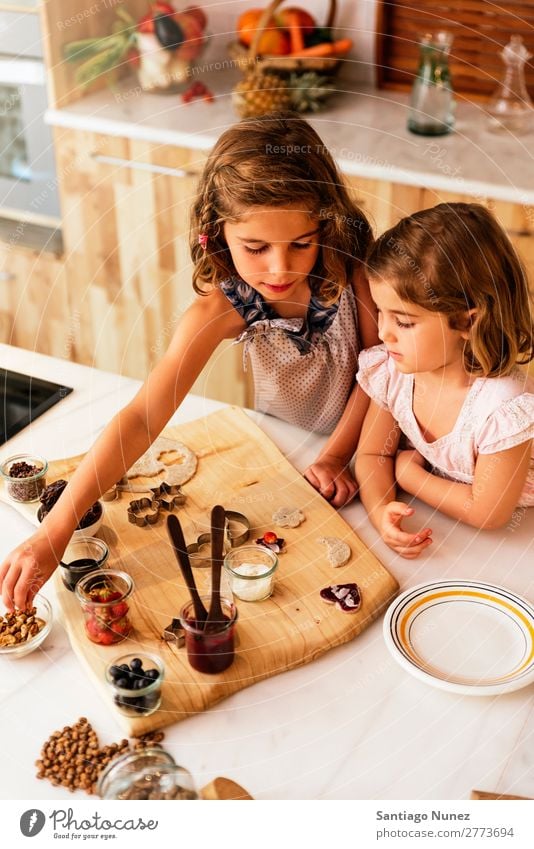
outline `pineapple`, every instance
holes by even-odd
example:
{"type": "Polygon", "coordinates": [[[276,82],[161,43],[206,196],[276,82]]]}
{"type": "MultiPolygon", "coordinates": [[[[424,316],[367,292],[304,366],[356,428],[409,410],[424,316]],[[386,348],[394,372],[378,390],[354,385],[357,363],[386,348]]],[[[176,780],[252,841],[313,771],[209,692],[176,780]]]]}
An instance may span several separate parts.
{"type": "Polygon", "coordinates": [[[329,79],[311,71],[303,73],[291,73],[289,77],[283,77],[275,73],[253,69],[247,73],[241,82],[237,84],[232,95],[232,101],[238,115],[242,118],[257,117],[271,112],[293,110],[301,113],[319,111],[324,105],[326,98],[332,91],[329,79]]]}
{"type": "Polygon", "coordinates": [[[288,82],[279,76],[268,72],[264,73],[255,69],[247,73],[243,79],[236,86],[232,95],[232,102],[236,111],[241,118],[257,117],[275,111],[284,111],[292,109],[291,94],[288,89],[288,82]]]}
{"type": "Polygon", "coordinates": [[[291,73],[289,80],[289,87],[292,101],[291,108],[300,113],[309,112],[316,112],[323,108],[327,97],[334,90],[328,78],[320,75],[313,71],[308,71],[304,73],[291,73]]]}

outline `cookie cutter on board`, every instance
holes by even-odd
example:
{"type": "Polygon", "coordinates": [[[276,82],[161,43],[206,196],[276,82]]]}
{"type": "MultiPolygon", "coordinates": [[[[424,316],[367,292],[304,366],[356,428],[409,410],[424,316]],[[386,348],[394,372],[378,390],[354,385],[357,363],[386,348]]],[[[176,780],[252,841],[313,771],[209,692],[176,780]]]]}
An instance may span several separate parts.
{"type": "Polygon", "coordinates": [[[144,527],[148,524],[152,525],[156,523],[162,510],[170,512],[176,507],[184,503],[187,497],[181,492],[181,485],[171,485],[164,482],[157,487],[151,488],[152,497],[145,497],[131,501],[128,506],[127,511],[128,521],[140,527],[144,527]]]}

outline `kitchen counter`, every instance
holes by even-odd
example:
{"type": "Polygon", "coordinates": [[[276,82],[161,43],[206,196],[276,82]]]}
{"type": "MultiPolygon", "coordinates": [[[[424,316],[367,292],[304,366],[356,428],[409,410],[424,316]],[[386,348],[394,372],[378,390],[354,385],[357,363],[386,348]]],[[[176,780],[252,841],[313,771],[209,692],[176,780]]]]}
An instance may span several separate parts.
{"type": "MultiPolygon", "coordinates": [[[[404,184],[462,193],[480,199],[487,197],[530,206],[534,204],[533,130],[521,137],[508,132],[494,133],[487,128],[487,117],[481,104],[462,101],[458,103],[456,128],[452,135],[432,138],[413,135],[406,130],[408,94],[379,90],[340,78],[333,81],[337,93],[329,99],[326,109],[317,115],[307,117],[346,174],[404,184]]],[[[184,105],[179,95],[160,95],[143,93],[135,78],[121,82],[117,88],[94,93],[65,108],[47,110],[46,121],[51,125],[207,151],[212,147],[221,133],[237,119],[230,101],[232,88],[240,77],[229,58],[200,67],[192,79],[200,79],[214,91],[215,101],[209,105],[200,100],[184,105]]]]}
{"type": "MultiPolygon", "coordinates": [[[[219,774],[235,779],[259,799],[468,799],[471,788],[534,797],[534,686],[500,697],[463,697],[427,686],[403,671],[389,655],[382,637],[382,623],[378,620],[354,641],[330,651],[312,663],[254,685],[219,703],[215,708],[167,728],[164,746],[192,772],[199,787],[219,774]]],[[[103,745],[122,738],[121,729],[74,656],[62,626],[56,621],[42,650],[17,661],[2,663],[0,682],[0,724],[4,770],[10,781],[3,784],[5,799],[72,799],[67,791],[36,779],[34,762],[48,734],[87,715],[103,745]]],[[[401,589],[438,578],[461,578],[498,583],[534,601],[534,510],[528,510],[502,531],[478,532],[417,504],[416,522],[432,526],[434,541],[430,553],[416,561],[404,561],[383,544],[368,521],[362,506],[357,502],[342,510],[343,516],[400,582],[401,589]]],[[[36,451],[53,460],[87,450],[113,414],[136,393],[138,381],[0,344],[0,366],[73,385],[75,391],[0,449],[1,458],[20,451],[36,451]]],[[[315,457],[324,439],[265,416],[250,414],[300,471],[315,457]]],[[[18,512],[0,500],[0,556],[27,535],[29,526],[18,512]]],[[[173,425],[211,413],[223,404],[189,395],[172,420],[173,425]]],[[[44,591],[53,604],[57,604],[51,582],[44,591]]]]}

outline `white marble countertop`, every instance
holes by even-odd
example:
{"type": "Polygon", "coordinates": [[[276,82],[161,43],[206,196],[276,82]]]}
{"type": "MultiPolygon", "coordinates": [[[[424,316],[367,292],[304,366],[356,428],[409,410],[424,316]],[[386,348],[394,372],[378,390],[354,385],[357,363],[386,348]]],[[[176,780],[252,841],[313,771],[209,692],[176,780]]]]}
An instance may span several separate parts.
{"type": "MultiPolygon", "coordinates": [[[[231,696],[212,709],[166,729],[165,746],[181,764],[190,769],[200,787],[219,774],[235,779],[259,799],[468,799],[471,788],[534,797],[534,686],[500,697],[469,697],[446,693],[422,683],[403,671],[388,654],[382,636],[382,623],[378,620],[355,640],[298,669],[278,675],[231,696]]],[[[56,621],[42,649],[17,661],[3,661],[0,678],[0,735],[4,774],[3,797],[10,799],[71,799],[70,793],[35,778],[34,762],[50,732],[88,715],[103,744],[123,738],[121,729],[77,661],[62,626],[56,621]]],[[[430,553],[416,562],[402,560],[381,542],[358,502],[342,510],[344,516],[405,588],[431,579],[452,578],[483,580],[506,586],[534,602],[534,510],[527,511],[522,521],[502,531],[478,532],[433,512],[423,504],[417,506],[417,519],[433,526],[435,542],[430,553]]],[[[75,391],[0,449],[0,458],[21,451],[38,451],[52,460],[85,451],[113,414],[137,391],[138,381],[0,344],[0,366],[63,382],[75,391]]],[[[254,418],[300,471],[314,458],[322,439],[268,417],[254,418]]],[[[28,526],[6,501],[0,501],[0,557],[26,535],[28,526]]],[[[171,422],[177,423],[205,415],[224,405],[190,395],[171,422]]],[[[56,604],[53,587],[49,582],[44,593],[56,604]]]]}
{"type": "MultiPolygon", "coordinates": [[[[492,198],[534,206],[533,127],[526,135],[516,136],[509,132],[496,133],[489,130],[487,118],[482,105],[463,101],[458,103],[456,127],[452,135],[432,138],[413,135],[406,128],[408,96],[402,93],[379,90],[348,80],[336,79],[333,84],[336,89],[323,112],[307,117],[346,174],[461,193],[477,198],[492,198]]],[[[227,59],[211,63],[197,78],[209,85],[215,96],[214,103],[207,104],[200,100],[184,105],[179,95],[143,94],[135,79],[122,81],[118,88],[94,93],[65,108],[47,110],[46,121],[52,125],[208,151],[223,131],[238,119],[230,102],[231,89],[240,76],[227,59]]]]}

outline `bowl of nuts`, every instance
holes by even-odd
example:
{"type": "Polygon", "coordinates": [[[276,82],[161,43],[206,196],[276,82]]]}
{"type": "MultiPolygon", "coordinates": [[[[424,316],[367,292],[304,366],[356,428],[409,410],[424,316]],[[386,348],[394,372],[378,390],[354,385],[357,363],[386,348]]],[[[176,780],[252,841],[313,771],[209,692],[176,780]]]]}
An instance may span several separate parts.
{"type": "Polygon", "coordinates": [[[44,596],[38,594],[34,597],[33,607],[27,610],[16,609],[9,613],[2,604],[0,615],[0,658],[5,656],[11,659],[23,657],[40,647],[50,632],[53,620],[52,609],[49,602],[44,596]]]}

